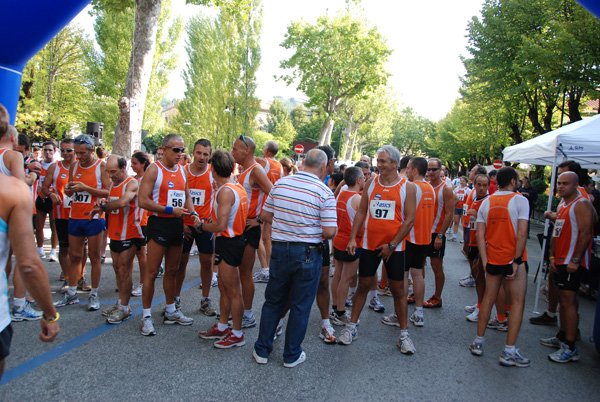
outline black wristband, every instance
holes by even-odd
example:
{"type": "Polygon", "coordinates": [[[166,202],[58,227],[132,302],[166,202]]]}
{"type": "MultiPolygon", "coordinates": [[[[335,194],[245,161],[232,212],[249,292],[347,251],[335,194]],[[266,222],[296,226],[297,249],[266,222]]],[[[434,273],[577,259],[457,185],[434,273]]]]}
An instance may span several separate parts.
{"type": "Polygon", "coordinates": [[[514,263],[519,264],[517,265],[521,265],[523,263],[522,256],[519,257],[514,259],[514,263]]]}

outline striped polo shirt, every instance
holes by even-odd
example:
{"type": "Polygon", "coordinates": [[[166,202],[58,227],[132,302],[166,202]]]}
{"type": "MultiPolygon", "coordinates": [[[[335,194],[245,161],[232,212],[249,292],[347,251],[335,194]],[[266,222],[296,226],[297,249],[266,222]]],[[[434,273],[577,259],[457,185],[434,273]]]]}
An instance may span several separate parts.
{"type": "Polygon", "coordinates": [[[318,243],[322,242],[322,227],[337,227],[336,203],[331,190],[315,175],[304,171],[297,174],[281,178],[273,187],[263,207],[265,211],[273,213],[272,236],[272,241],[318,243]]]}

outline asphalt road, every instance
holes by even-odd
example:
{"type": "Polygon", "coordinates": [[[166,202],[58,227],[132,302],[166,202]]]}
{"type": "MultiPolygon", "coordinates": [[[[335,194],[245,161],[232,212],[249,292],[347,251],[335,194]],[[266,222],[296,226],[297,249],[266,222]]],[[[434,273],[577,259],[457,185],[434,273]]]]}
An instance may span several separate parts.
{"type": "MultiPolygon", "coordinates": [[[[364,307],[359,328],[359,339],[350,346],[326,345],[319,338],[320,317],[315,303],[310,319],[309,328],[303,347],[307,355],[306,362],[291,370],[282,367],[283,342],[279,339],[267,365],[258,366],[252,357],[252,346],[258,334],[258,327],[245,330],[247,346],[226,350],[215,349],[211,342],[197,338],[198,331],[208,329],[216,320],[198,312],[201,295],[198,258],[192,256],[182,297],[184,314],[194,318],[194,324],[188,327],[162,325],[160,314],[165,304],[159,278],[153,311],[157,336],[144,338],[140,333],[141,298],[131,298],[135,317],[117,326],[107,325],[100,312],[86,312],[85,303],[61,308],[61,333],[53,344],[45,344],[38,341],[39,324],[35,322],[14,323],[14,338],[0,389],[0,401],[43,401],[81,400],[89,401],[142,400],[270,401],[339,400],[351,401],[378,400],[542,400],[546,401],[595,400],[600,392],[600,360],[590,340],[596,302],[582,297],[580,303],[582,341],[578,342],[581,358],[579,362],[562,365],[548,361],[547,356],[552,350],[540,345],[538,339],[555,335],[556,328],[530,325],[526,319],[532,315],[535,285],[533,279],[541,250],[533,236],[536,226],[528,243],[531,269],[525,316],[517,346],[532,362],[530,368],[509,368],[498,365],[498,358],[505,344],[506,334],[491,330],[486,333],[485,354],[479,358],[471,355],[467,347],[475,335],[476,325],[465,320],[464,306],[476,302],[475,288],[461,288],[457,281],[468,272],[467,262],[460,252],[461,243],[448,243],[445,261],[446,282],[441,309],[425,310],[425,327],[408,327],[418,353],[411,356],[402,355],[396,345],[400,329],[380,324],[382,315],[364,307]]],[[[99,296],[104,309],[114,303],[117,297],[114,275],[111,264],[104,264],[99,296]]],[[[53,293],[60,288],[58,263],[46,263],[53,293]]],[[[259,321],[266,284],[257,284],[253,312],[259,321]]],[[[427,268],[426,298],[433,293],[432,269],[427,268]]],[[[392,307],[392,298],[381,296],[387,315],[392,307]]],[[[217,288],[211,290],[212,299],[218,300],[217,288]]],[[[542,296],[539,309],[544,312],[546,305],[542,296]]],[[[87,294],[82,293],[79,300],[87,302],[87,294]]],[[[135,266],[134,281],[140,277],[135,266]]]]}

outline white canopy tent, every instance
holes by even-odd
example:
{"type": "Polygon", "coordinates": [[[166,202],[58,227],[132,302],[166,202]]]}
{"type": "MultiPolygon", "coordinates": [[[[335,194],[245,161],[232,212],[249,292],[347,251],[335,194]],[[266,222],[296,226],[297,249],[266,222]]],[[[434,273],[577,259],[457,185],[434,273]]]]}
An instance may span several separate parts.
{"type": "MultiPolygon", "coordinates": [[[[508,147],[503,150],[503,161],[541,165],[552,166],[552,177],[550,187],[550,194],[554,194],[554,188],[556,172],[556,166],[565,160],[573,160],[579,163],[583,168],[592,169],[600,169],[600,114],[593,117],[588,118],[569,124],[551,132],[541,135],[523,143],[508,147]]],[[[546,219],[542,249],[545,250],[549,221],[546,219]]],[[[533,312],[537,313],[539,294],[537,290],[533,312]]],[[[549,197],[547,210],[551,209],[552,198],[549,197]]]]}

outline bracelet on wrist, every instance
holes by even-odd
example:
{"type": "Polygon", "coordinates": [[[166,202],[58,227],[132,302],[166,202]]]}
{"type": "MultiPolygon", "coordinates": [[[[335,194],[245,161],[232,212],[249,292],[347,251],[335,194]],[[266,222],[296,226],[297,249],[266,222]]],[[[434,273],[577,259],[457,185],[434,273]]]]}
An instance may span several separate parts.
{"type": "Polygon", "coordinates": [[[554,259],[556,258],[554,256],[550,256],[549,259],[549,260],[554,259]]]}
{"type": "Polygon", "coordinates": [[[45,315],[42,315],[41,319],[45,322],[48,323],[53,323],[58,321],[60,317],[60,315],[58,311],[57,311],[55,316],[53,318],[49,319],[46,318],[45,315]]]}

